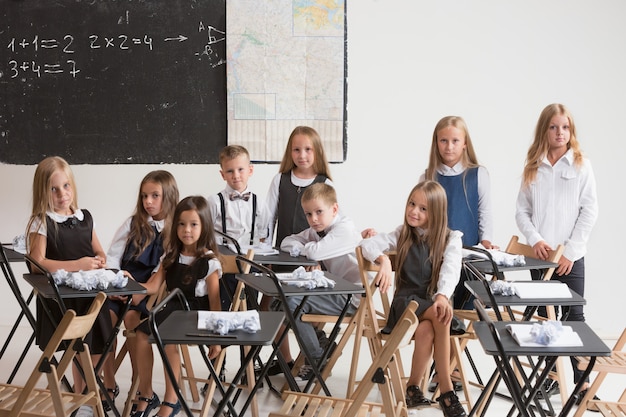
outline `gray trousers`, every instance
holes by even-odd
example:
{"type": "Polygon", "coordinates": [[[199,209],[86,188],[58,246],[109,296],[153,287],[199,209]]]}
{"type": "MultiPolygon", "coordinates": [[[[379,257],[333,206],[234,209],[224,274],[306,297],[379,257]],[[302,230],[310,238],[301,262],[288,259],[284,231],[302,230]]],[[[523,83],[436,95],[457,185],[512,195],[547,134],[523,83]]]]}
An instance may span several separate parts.
{"type": "MultiPolygon", "coordinates": [[[[343,309],[348,299],[348,295],[313,295],[308,297],[301,310],[302,314],[339,315],[343,309]]],[[[322,356],[323,350],[320,346],[314,327],[311,323],[301,321],[300,317],[296,317],[294,331],[298,332],[302,341],[307,347],[313,358],[317,359],[322,356]]],[[[287,298],[288,309],[293,313],[302,300],[302,296],[292,296],[287,298]]],[[[348,308],[347,315],[353,315],[356,309],[352,303],[348,308]]]]}

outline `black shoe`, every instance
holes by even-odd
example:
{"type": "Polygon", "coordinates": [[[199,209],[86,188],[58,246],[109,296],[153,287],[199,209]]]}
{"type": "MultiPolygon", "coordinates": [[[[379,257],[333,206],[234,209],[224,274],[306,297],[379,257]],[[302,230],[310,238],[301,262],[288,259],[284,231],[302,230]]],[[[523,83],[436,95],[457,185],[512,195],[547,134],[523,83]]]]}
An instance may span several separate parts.
{"type": "MultiPolygon", "coordinates": [[[[587,389],[581,391],[575,395],[575,404],[578,406],[582,405],[581,404],[583,399],[587,393],[587,389]]],[[[593,412],[599,412],[599,409],[596,407],[591,408],[587,407],[587,410],[593,412]]],[[[600,401],[600,398],[595,395],[594,395],[592,399],[592,400],[596,401],[600,401]]]]}
{"type": "Polygon", "coordinates": [[[467,415],[454,391],[448,391],[437,398],[445,417],[467,417],[467,415]]]}
{"type": "Polygon", "coordinates": [[[180,411],[182,407],[179,400],[175,403],[172,403],[164,401],[162,401],[160,406],[166,406],[170,408],[171,408],[171,413],[166,416],[162,416],[160,413],[159,415],[160,411],[153,417],[175,417],[180,411]]]}
{"type": "MultiPolygon", "coordinates": [[[[452,381],[453,388],[455,392],[458,392],[463,390],[463,386],[461,382],[459,381],[452,381]]],[[[429,384],[428,389],[429,392],[434,393],[438,387],[438,383],[436,382],[432,382],[432,380],[429,384]]],[[[438,374],[434,373],[433,378],[438,374]]],[[[457,371],[456,368],[455,371],[457,371]]]]}
{"type": "MultiPolygon", "coordinates": [[[[314,377],[315,375],[312,365],[308,364],[308,361],[305,360],[305,364],[301,366],[300,370],[295,378],[298,381],[308,381],[314,377]]],[[[325,360],[319,368],[319,372],[321,373],[322,372],[327,361],[326,362],[325,360]]],[[[314,359],[314,361],[318,361],[316,360],[314,359]]]]}
{"type": "Polygon", "coordinates": [[[406,404],[407,408],[419,408],[429,406],[435,403],[431,400],[425,397],[423,392],[417,385],[412,385],[407,387],[406,392],[406,404]]]}
{"type": "MultiPolygon", "coordinates": [[[[112,388],[107,388],[107,391],[109,395],[113,401],[113,403],[118,396],[120,392],[119,386],[116,382],[115,388],[111,389],[112,388]]],[[[106,400],[102,400],[102,406],[105,413],[109,411],[112,409],[110,405],[106,400]]]]}
{"type": "Polygon", "coordinates": [[[131,412],[130,417],[148,417],[151,411],[155,409],[159,405],[160,401],[156,393],[153,393],[152,397],[148,398],[139,396],[137,399],[138,401],[147,402],[146,410],[137,410],[135,407],[135,410],[131,412]]]}
{"type": "MultiPolygon", "coordinates": [[[[267,373],[267,375],[272,376],[276,375],[284,373],[283,372],[283,370],[278,360],[273,360],[270,364],[267,373]]],[[[288,365],[289,369],[293,369],[294,363],[293,359],[292,361],[288,362],[287,365],[288,365]]]]}
{"type": "Polygon", "coordinates": [[[558,381],[547,378],[542,385],[543,390],[538,391],[537,394],[537,398],[539,399],[543,399],[544,397],[543,392],[545,391],[546,396],[549,397],[560,393],[560,389],[558,381]]]}

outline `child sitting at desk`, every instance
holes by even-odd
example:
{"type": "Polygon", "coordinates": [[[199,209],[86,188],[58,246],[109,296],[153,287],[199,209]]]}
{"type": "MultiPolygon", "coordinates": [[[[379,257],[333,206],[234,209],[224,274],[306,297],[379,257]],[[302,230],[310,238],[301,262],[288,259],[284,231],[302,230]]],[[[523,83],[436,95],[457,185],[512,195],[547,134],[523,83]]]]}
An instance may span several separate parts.
{"type": "MultiPolygon", "coordinates": [[[[298,252],[308,258],[319,262],[320,267],[337,276],[360,285],[360,276],[354,248],[361,242],[361,235],[351,220],[339,212],[336,193],[333,187],[324,183],[315,183],[306,188],[302,194],[301,204],[308,223],[310,227],[299,233],[288,236],[282,241],[280,250],[290,252],[298,252]]],[[[348,301],[348,295],[325,295],[309,297],[302,308],[302,314],[339,315],[348,301]]],[[[309,349],[312,357],[318,362],[324,350],[320,345],[315,329],[312,324],[296,320],[296,330],[309,349]]],[[[297,375],[302,380],[309,380],[314,375],[310,365],[305,363],[297,375]]],[[[285,360],[293,367],[293,362],[286,338],[280,347],[285,360]]],[[[287,298],[289,310],[294,311],[301,302],[302,297],[294,296],[287,298]]],[[[346,313],[351,316],[356,310],[357,299],[353,298],[353,302],[346,313]]],[[[270,370],[274,373],[279,373],[279,366],[276,362],[270,370]]]]}

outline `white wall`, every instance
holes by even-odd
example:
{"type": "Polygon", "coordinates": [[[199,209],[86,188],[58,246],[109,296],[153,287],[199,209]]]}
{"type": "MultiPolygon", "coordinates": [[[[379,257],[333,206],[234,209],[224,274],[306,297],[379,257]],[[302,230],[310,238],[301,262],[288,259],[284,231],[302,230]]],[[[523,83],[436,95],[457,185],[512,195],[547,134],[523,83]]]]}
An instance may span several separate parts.
{"type": "MultiPolygon", "coordinates": [[[[573,113],[584,152],[592,161],[598,184],[600,214],[586,254],[587,320],[601,336],[617,336],[624,327],[624,274],[619,263],[623,255],[619,238],[626,235],[625,221],[615,195],[620,188],[616,175],[626,153],[621,121],[624,116],[626,28],[621,21],[626,14],[626,2],[619,0],[582,1],[550,0],[529,0],[521,2],[490,0],[460,1],[422,0],[349,0],[348,7],[348,154],[346,162],[331,167],[343,209],[362,227],[371,226],[386,232],[402,222],[404,199],[426,166],[433,126],[443,115],[455,114],[465,117],[480,161],[491,173],[495,209],[496,243],[504,247],[512,234],[519,234],[514,221],[515,200],[524,159],[539,112],[550,102],[563,102],[573,113]]],[[[93,211],[101,241],[107,247],[116,228],[132,211],[140,178],[158,166],[136,165],[94,166],[73,166],[78,185],[80,206],[93,211]]],[[[23,232],[31,204],[30,191],[34,166],[0,165],[0,238],[4,242],[23,232]]],[[[215,193],[224,186],[216,166],[164,165],[176,176],[182,195],[215,193]]],[[[258,164],[250,186],[263,197],[278,166],[258,164]]],[[[12,321],[17,307],[9,291],[0,290],[0,314],[12,321]]]]}

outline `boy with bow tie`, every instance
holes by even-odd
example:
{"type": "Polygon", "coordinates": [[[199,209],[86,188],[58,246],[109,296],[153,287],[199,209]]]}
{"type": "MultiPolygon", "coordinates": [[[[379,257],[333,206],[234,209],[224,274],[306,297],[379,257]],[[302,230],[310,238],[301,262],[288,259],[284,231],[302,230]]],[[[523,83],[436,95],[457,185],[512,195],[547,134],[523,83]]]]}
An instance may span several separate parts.
{"type": "MultiPolygon", "coordinates": [[[[248,189],[248,180],[252,176],[254,168],[250,161],[249,153],[245,147],[237,145],[230,145],[223,148],[219,155],[220,163],[220,174],[226,182],[226,187],[218,193],[208,197],[209,208],[215,229],[231,237],[238,242],[241,248],[246,248],[257,245],[267,237],[269,231],[260,229],[260,225],[268,223],[262,219],[265,205],[260,202],[257,196],[248,189]]],[[[228,310],[230,305],[230,298],[227,292],[233,293],[237,282],[234,276],[223,275],[222,281],[230,291],[225,290],[222,285],[222,304],[223,310],[228,310]]],[[[216,242],[227,245],[231,243],[221,236],[216,236],[216,242]]]]}

